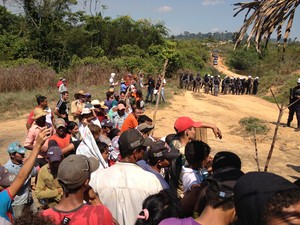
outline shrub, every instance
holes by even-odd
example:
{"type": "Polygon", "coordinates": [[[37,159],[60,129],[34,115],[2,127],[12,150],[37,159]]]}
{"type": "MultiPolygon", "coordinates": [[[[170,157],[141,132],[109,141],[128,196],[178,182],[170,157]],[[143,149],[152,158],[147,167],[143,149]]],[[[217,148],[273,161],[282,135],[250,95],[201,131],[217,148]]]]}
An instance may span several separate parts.
{"type": "Polygon", "coordinates": [[[257,134],[266,134],[269,130],[269,128],[265,125],[265,121],[262,120],[254,117],[247,117],[240,119],[239,123],[243,126],[246,131],[247,132],[253,134],[255,132],[257,134]]]}

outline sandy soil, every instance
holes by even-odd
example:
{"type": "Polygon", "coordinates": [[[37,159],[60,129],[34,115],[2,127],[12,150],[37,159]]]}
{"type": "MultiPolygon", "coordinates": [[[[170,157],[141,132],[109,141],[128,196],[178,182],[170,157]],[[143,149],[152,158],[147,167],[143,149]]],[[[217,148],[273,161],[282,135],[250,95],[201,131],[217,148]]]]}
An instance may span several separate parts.
{"type": "MultiPolygon", "coordinates": [[[[261,99],[254,96],[250,96],[220,95],[216,97],[209,94],[197,93],[187,91],[180,95],[175,95],[171,105],[157,112],[157,121],[154,136],[163,136],[174,132],[173,126],[174,122],[178,116],[189,116],[195,120],[197,120],[216,124],[222,130],[223,136],[222,140],[216,139],[210,129],[208,132],[208,144],[211,146],[213,154],[222,150],[229,150],[235,152],[241,157],[244,172],[258,170],[254,158],[255,153],[253,141],[253,137],[245,136],[239,124],[239,120],[244,117],[253,116],[265,120],[270,130],[267,135],[261,136],[257,136],[258,146],[259,161],[261,169],[263,169],[270,147],[278,115],[278,110],[276,105],[261,99]]],[[[291,128],[280,126],[277,140],[271,162],[269,166],[269,171],[277,173],[292,181],[300,176],[300,162],[299,164],[300,148],[299,133],[293,132],[296,125],[296,117],[291,128]]],[[[25,117],[14,120],[4,121],[0,121],[0,163],[6,162],[8,158],[6,151],[7,145],[13,141],[20,141],[22,144],[26,136],[25,117]]],[[[282,121],[285,124],[287,117],[287,111],[285,111],[282,121]]],[[[152,117],[153,111],[147,111],[146,114],[152,117]]],[[[218,67],[224,70],[226,69],[219,64],[218,67]]]]}

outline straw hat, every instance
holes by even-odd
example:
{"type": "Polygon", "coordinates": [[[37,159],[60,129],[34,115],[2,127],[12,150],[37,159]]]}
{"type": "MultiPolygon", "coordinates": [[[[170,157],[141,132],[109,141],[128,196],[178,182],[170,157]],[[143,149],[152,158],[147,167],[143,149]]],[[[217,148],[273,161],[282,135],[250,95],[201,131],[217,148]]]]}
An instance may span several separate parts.
{"type": "Polygon", "coordinates": [[[34,116],[31,118],[35,120],[43,116],[45,116],[49,113],[47,112],[42,109],[38,107],[34,109],[34,116]]]}

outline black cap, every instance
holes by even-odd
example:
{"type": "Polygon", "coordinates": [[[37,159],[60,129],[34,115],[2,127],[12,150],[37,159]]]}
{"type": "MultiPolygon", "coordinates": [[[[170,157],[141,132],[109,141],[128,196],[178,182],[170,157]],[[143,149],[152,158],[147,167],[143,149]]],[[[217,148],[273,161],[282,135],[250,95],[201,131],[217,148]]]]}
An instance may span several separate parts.
{"type": "Polygon", "coordinates": [[[160,140],[156,142],[155,142],[151,145],[149,150],[148,153],[148,158],[159,158],[163,156],[165,158],[171,160],[176,159],[180,154],[178,150],[170,148],[166,142],[160,140]]]}
{"type": "Polygon", "coordinates": [[[239,156],[234,153],[227,151],[220,151],[222,152],[218,152],[214,157],[212,165],[212,170],[215,171],[221,168],[231,167],[234,168],[241,169],[241,161],[239,157],[239,156]]]}
{"type": "Polygon", "coordinates": [[[145,145],[144,144],[145,140],[141,133],[138,130],[134,129],[130,129],[122,133],[118,141],[120,149],[133,150],[145,145]]]}

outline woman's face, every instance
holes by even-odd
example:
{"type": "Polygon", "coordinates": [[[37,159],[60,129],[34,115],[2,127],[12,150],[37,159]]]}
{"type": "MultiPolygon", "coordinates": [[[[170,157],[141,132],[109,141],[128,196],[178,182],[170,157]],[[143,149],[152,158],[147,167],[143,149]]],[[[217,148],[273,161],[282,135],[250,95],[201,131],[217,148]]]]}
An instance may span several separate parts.
{"type": "Polygon", "coordinates": [[[77,125],[71,130],[70,131],[72,135],[74,135],[78,134],[79,130],[77,125]]]}

